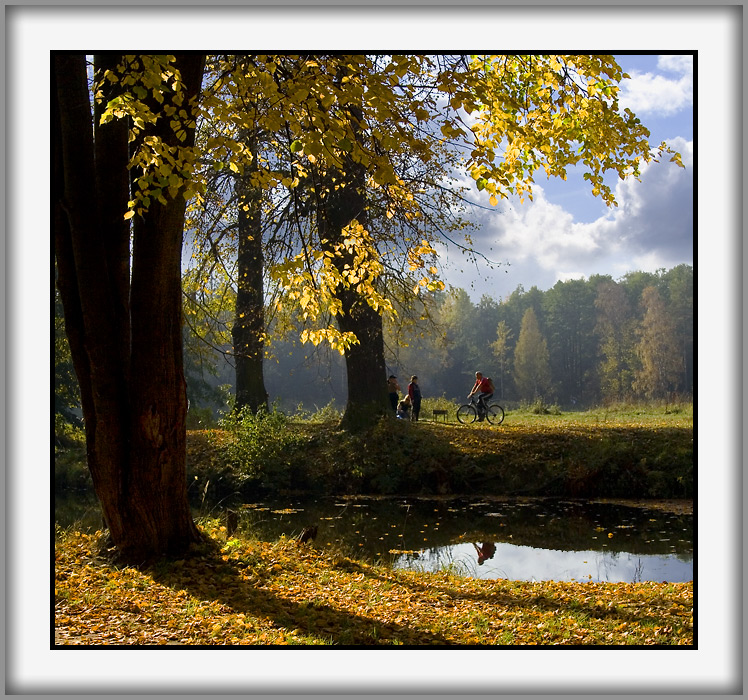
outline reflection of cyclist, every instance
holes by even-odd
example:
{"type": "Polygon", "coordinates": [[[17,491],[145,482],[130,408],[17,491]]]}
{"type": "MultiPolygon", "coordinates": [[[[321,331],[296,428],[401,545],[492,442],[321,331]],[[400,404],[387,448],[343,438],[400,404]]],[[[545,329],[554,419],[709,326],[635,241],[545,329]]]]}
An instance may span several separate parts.
{"type": "Polygon", "coordinates": [[[474,546],[478,554],[478,564],[481,565],[483,564],[485,560],[490,559],[495,555],[496,549],[495,545],[490,542],[483,542],[480,548],[474,542],[474,546]]]}
{"type": "Polygon", "coordinates": [[[480,393],[478,400],[478,405],[479,421],[484,421],[487,408],[486,401],[492,397],[494,392],[494,386],[491,379],[483,376],[481,372],[475,372],[476,380],[471,391],[468,395],[468,400],[477,393],[480,393]]]}

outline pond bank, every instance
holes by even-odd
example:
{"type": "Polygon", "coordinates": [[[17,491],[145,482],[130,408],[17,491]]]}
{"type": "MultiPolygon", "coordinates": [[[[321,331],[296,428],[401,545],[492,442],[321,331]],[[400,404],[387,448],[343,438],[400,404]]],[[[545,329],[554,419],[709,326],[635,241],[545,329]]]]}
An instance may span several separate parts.
{"type": "MultiPolygon", "coordinates": [[[[353,559],[430,572],[447,569],[453,573],[481,578],[509,578],[526,581],[567,580],[684,582],[693,579],[694,532],[688,504],[660,503],[654,508],[649,501],[626,503],[564,499],[479,497],[307,497],[295,495],[245,503],[233,500],[221,503],[202,503],[192,511],[197,522],[216,518],[227,525],[230,511],[235,535],[271,542],[298,537],[304,529],[314,527],[316,548],[344,552],[353,559]],[[476,559],[477,547],[490,547],[490,556],[476,559]]],[[[103,527],[96,499],[75,494],[58,495],[55,505],[55,522],[62,528],[72,527],[91,532],[103,527]]]]}
{"type": "Polygon", "coordinates": [[[193,490],[207,489],[215,500],[237,492],[246,497],[290,493],[335,495],[362,494],[429,496],[464,494],[487,496],[683,500],[694,498],[693,432],[692,421],[645,422],[633,420],[586,421],[570,416],[513,417],[511,413],[500,427],[385,420],[360,435],[338,430],[334,424],[288,423],[283,430],[287,446],[281,454],[247,464],[227,456],[226,446],[237,438],[218,430],[188,432],[188,476],[193,490]]]}
{"type": "MultiPolygon", "coordinates": [[[[338,429],[336,424],[286,419],[261,422],[240,434],[216,429],[187,431],[187,479],[191,499],[217,502],[236,494],[244,501],[275,496],[300,494],[344,497],[352,494],[418,496],[549,497],[659,501],[692,500],[694,496],[693,417],[689,414],[666,414],[659,411],[620,414],[603,411],[546,416],[509,412],[502,426],[462,425],[424,420],[415,423],[386,419],[356,435],[338,429]]],[[[55,451],[55,485],[58,490],[91,487],[83,447],[55,451]]]]}

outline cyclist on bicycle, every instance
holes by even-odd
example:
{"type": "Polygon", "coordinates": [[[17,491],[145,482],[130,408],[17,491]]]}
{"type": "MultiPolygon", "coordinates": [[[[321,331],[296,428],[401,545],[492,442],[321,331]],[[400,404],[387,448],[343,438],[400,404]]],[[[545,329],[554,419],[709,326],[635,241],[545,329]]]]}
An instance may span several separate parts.
{"type": "Polygon", "coordinates": [[[478,421],[485,421],[487,402],[493,395],[495,389],[491,378],[483,377],[482,372],[475,372],[476,380],[471,391],[468,395],[468,400],[477,393],[479,393],[477,404],[478,406],[478,421]]]}

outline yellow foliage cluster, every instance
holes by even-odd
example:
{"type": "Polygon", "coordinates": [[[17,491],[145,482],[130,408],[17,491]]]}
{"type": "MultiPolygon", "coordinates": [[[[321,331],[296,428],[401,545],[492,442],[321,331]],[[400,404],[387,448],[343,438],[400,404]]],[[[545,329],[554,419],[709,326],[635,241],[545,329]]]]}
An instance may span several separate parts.
{"type": "MultiPolygon", "coordinates": [[[[290,302],[299,307],[302,320],[315,322],[325,313],[335,316],[341,312],[340,289],[352,289],[372,307],[380,313],[396,314],[391,301],[382,295],[378,288],[377,281],[383,271],[383,266],[371,234],[358,221],[354,220],[342,231],[342,241],[333,244],[323,240],[324,249],[297,255],[270,268],[270,277],[286,291],[284,296],[276,302],[277,310],[282,310],[283,304],[290,302]]],[[[316,328],[304,328],[301,335],[301,342],[310,342],[315,345],[325,341],[342,354],[350,345],[359,342],[351,333],[342,332],[334,327],[316,328]]]]}
{"type": "MultiPolygon", "coordinates": [[[[103,111],[102,122],[128,116],[132,122],[131,137],[138,145],[131,162],[136,186],[128,218],[169,197],[183,196],[202,206],[209,180],[222,170],[241,176],[269,202],[305,194],[318,199],[343,186],[352,168],[364,168],[368,190],[379,198],[385,222],[400,216],[410,231],[395,233],[412,272],[424,267],[426,257],[436,258],[432,239],[416,244],[408,237],[419,228],[415,241],[434,235],[415,225],[425,220],[418,196],[421,183],[404,179],[398,163],[411,162],[427,170],[447,164],[468,173],[493,206],[510,195],[531,198],[535,172],[566,179],[568,167],[581,167],[594,195],[614,206],[615,198],[603,175],[614,170],[621,178],[638,175],[640,165],[670,151],[665,143],[653,150],[648,142],[649,132],[630,111],[618,109],[618,84],[625,76],[611,55],[485,55],[453,58],[422,55],[330,55],[311,58],[292,55],[209,56],[200,101],[187,105],[173,55],[127,56],[119,68],[96,78],[120,90],[103,111]],[[197,146],[167,145],[155,137],[141,138],[144,127],[165,119],[180,143],[185,141],[185,128],[200,125],[197,146]],[[265,134],[263,149],[254,151],[247,144],[249,135],[265,134]]],[[[305,239],[302,252],[278,263],[272,277],[288,301],[300,304],[304,320],[322,325],[308,330],[304,339],[314,343],[326,340],[341,350],[354,341],[323,321],[341,313],[336,290],[342,286],[354,289],[381,313],[393,313],[393,299],[384,296],[378,283],[383,268],[376,244],[383,245],[383,231],[366,231],[354,221],[345,234],[351,260],[346,271],[335,270],[330,257],[339,255],[321,240],[305,239]]],[[[412,291],[443,289],[434,264],[427,275],[413,280],[412,291]]],[[[394,245],[386,254],[397,255],[394,245]]]]}

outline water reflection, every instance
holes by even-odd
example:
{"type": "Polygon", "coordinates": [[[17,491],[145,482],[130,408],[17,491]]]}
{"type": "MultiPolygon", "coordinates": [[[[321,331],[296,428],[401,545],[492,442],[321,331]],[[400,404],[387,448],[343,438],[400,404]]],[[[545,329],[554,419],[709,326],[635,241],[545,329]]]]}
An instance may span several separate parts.
{"type": "Polygon", "coordinates": [[[449,570],[457,574],[484,579],[504,579],[526,581],[632,582],[653,581],[683,582],[693,580],[693,558],[680,558],[672,554],[656,555],[631,554],[626,552],[574,551],[551,550],[499,542],[495,547],[495,554],[489,561],[476,556],[477,547],[473,544],[459,544],[403,554],[396,559],[393,565],[397,568],[408,570],[427,571],[449,570]]]}
{"type": "MultiPolygon", "coordinates": [[[[308,527],[318,527],[315,548],[340,550],[351,556],[417,570],[436,571],[447,568],[455,573],[488,579],[606,581],[687,581],[693,578],[693,516],[611,504],[568,500],[555,500],[375,498],[352,497],[342,499],[300,498],[254,503],[224,503],[214,506],[195,504],[195,516],[210,515],[220,517],[229,506],[239,514],[238,532],[272,541],[282,536],[297,537],[308,527]]],[[[94,529],[100,527],[99,509],[78,494],[73,498],[56,497],[56,521],[64,526],[75,520],[94,529]]]]}
{"type": "Polygon", "coordinates": [[[494,543],[490,542],[484,542],[479,546],[474,543],[474,546],[477,553],[477,559],[478,565],[483,565],[486,560],[493,558],[496,552],[496,547],[494,543]]]}

